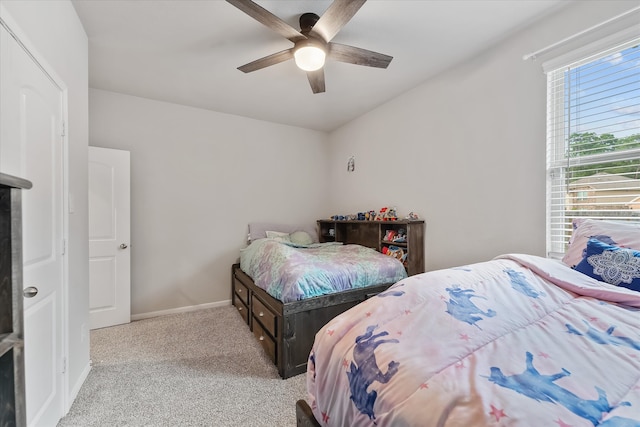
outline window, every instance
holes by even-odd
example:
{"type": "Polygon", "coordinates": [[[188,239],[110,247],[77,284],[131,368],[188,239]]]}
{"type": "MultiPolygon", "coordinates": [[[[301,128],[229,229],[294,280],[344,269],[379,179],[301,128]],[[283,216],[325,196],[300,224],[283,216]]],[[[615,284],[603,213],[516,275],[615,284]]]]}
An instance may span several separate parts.
{"type": "Polygon", "coordinates": [[[565,252],[572,229],[572,220],[578,217],[640,221],[640,38],[547,73],[547,249],[549,257],[559,257],[565,252]]]}

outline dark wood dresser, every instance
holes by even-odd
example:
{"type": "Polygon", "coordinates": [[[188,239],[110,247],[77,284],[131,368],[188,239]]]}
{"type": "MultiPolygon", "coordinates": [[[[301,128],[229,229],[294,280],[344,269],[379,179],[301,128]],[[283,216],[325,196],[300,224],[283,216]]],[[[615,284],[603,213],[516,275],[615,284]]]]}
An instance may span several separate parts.
{"type": "Polygon", "coordinates": [[[26,426],[24,373],[23,332],[23,305],[22,260],[21,189],[29,189],[33,185],[28,181],[0,173],[0,426],[26,426]]]}

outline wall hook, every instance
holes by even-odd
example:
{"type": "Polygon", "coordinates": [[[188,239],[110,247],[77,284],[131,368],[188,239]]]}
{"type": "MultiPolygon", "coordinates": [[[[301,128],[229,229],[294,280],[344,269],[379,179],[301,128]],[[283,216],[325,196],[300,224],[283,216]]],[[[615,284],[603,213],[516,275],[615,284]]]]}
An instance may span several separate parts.
{"type": "Polygon", "coordinates": [[[347,167],[347,171],[350,172],[354,172],[355,168],[355,157],[353,156],[351,156],[348,161],[347,167]]]}

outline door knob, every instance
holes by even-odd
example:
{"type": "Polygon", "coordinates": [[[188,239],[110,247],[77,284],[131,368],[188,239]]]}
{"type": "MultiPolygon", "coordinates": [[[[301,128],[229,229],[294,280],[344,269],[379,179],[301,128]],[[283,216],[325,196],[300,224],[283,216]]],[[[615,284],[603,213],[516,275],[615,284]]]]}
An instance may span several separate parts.
{"type": "Polygon", "coordinates": [[[118,247],[121,249],[125,249],[129,246],[127,244],[123,243],[118,247]]]}
{"type": "Polygon", "coordinates": [[[33,286],[28,286],[30,287],[25,288],[23,292],[23,296],[26,298],[32,298],[36,296],[38,292],[38,290],[37,288],[33,286]]]}

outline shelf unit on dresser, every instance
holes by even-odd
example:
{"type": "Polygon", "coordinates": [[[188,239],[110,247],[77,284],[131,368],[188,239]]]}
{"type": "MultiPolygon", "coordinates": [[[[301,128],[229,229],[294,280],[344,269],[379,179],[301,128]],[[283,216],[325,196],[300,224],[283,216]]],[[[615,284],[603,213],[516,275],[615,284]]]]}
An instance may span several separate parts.
{"type": "Polygon", "coordinates": [[[31,188],[32,184],[26,180],[9,175],[0,173],[0,409],[0,426],[26,426],[24,371],[23,303],[22,264],[21,190],[31,188]]]}
{"type": "Polygon", "coordinates": [[[409,276],[425,272],[424,242],[425,226],[424,220],[367,221],[351,220],[318,220],[320,242],[329,242],[334,241],[346,244],[357,244],[375,249],[382,253],[383,247],[396,246],[405,249],[407,253],[405,267],[409,276]],[[394,242],[383,240],[388,230],[397,230],[404,229],[406,233],[406,242],[394,242]]]}

